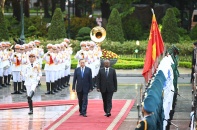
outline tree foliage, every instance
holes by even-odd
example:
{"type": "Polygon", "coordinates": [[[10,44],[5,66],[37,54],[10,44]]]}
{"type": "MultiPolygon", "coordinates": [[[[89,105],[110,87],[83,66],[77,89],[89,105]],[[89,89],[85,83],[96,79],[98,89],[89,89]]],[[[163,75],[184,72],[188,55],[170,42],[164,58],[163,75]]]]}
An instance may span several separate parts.
{"type": "Polygon", "coordinates": [[[51,25],[49,28],[48,35],[48,39],[50,40],[62,38],[66,37],[66,33],[65,26],[63,19],[61,10],[60,8],[56,8],[56,9],[52,18],[51,25]]]}
{"type": "Polygon", "coordinates": [[[9,38],[8,31],[6,27],[6,23],[5,22],[3,13],[0,7],[0,24],[1,22],[0,27],[0,41],[4,40],[8,40],[9,38]]]}
{"type": "Polygon", "coordinates": [[[173,43],[178,43],[179,41],[179,36],[178,31],[177,20],[175,16],[174,12],[172,8],[171,8],[167,9],[167,10],[162,22],[162,28],[161,32],[164,42],[173,43]]]}
{"type": "Polygon", "coordinates": [[[109,40],[123,42],[124,40],[124,36],[122,27],[122,23],[121,18],[117,9],[114,8],[112,11],[108,20],[108,23],[106,29],[107,33],[107,37],[109,40]]]}
{"type": "Polygon", "coordinates": [[[107,0],[107,1],[110,5],[110,9],[112,10],[114,8],[119,9],[117,10],[121,13],[120,14],[121,17],[125,17],[127,15],[132,13],[133,12],[135,8],[133,7],[132,6],[133,3],[141,0],[107,0]]]}

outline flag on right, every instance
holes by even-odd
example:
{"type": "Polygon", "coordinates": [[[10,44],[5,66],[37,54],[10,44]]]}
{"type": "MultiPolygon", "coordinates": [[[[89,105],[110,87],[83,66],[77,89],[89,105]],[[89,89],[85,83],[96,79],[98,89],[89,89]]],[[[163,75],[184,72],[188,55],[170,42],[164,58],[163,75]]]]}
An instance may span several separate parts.
{"type": "Polygon", "coordinates": [[[160,33],[156,19],[155,14],[153,14],[152,18],[152,22],[150,31],[148,44],[146,52],[145,63],[144,61],[144,66],[142,74],[144,76],[146,83],[151,79],[152,75],[153,73],[154,75],[155,70],[158,65],[158,59],[160,55],[164,52],[164,45],[162,37],[160,33]]]}

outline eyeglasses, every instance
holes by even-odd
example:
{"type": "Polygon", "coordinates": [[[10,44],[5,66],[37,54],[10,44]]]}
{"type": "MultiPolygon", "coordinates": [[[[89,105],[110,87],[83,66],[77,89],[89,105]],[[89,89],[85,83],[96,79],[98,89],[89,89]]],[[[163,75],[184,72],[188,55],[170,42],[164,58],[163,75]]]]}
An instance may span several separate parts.
{"type": "Polygon", "coordinates": [[[29,56],[29,58],[34,58],[36,56],[29,56]]]}

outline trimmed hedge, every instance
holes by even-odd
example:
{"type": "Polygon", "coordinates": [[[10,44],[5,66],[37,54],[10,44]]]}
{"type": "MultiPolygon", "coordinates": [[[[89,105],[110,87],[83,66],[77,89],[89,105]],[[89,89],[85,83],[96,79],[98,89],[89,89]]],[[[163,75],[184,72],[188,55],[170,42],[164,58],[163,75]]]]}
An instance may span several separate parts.
{"type": "MultiPolygon", "coordinates": [[[[142,69],[144,65],[144,64],[143,60],[145,59],[139,58],[132,58],[128,59],[130,58],[124,59],[125,58],[121,59],[118,59],[117,63],[115,65],[111,66],[116,69],[142,69]]],[[[191,62],[179,62],[179,67],[191,68],[192,64],[191,66],[191,62]]],[[[74,60],[74,55],[73,55],[71,60],[72,60],[71,64],[71,68],[74,69],[77,67],[78,62],[75,58],[74,60]]],[[[43,61],[42,69],[44,69],[45,64],[43,61]]]]}

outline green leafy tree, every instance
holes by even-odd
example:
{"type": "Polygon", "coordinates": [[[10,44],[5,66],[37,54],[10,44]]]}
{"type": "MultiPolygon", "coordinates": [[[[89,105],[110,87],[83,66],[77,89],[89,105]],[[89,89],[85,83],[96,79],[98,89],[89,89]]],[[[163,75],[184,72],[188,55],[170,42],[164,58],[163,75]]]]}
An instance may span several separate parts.
{"type": "Polygon", "coordinates": [[[116,8],[120,12],[120,16],[123,17],[127,16],[129,14],[133,13],[133,12],[135,8],[131,6],[134,2],[141,1],[139,0],[107,0],[107,1],[110,5],[110,9],[116,8]]]}
{"type": "Polygon", "coordinates": [[[164,42],[174,43],[178,43],[179,41],[179,36],[178,31],[177,20],[175,16],[174,12],[172,8],[171,8],[167,9],[167,10],[162,22],[162,28],[161,32],[164,42]]]}
{"type": "Polygon", "coordinates": [[[51,25],[49,28],[48,35],[48,39],[50,40],[54,40],[66,37],[66,33],[65,26],[63,19],[61,10],[60,8],[56,8],[55,12],[52,18],[51,25]]]}
{"type": "Polygon", "coordinates": [[[9,38],[8,31],[6,27],[6,24],[4,18],[3,12],[1,11],[1,7],[0,10],[0,24],[1,22],[0,27],[0,41],[4,40],[8,40],[9,38]]]}
{"type": "Polygon", "coordinates": [[[114,41],[118,41],[122,43],[124,40],[124,36],[122,27],[122,23],[121,18],[117,9],[114,8],[111,13],[109,18],[107,26],[106,25],[107,37],[108,39],[114,41]]]}
{"type": "Polygon", "coordinates": [[[122,25],[124,33],[125,39],[130,40],[140,40],[142,37],[144,32],[141,22],[137,19],[133,17],[130,16],[132,15],[128,15],[128,16],[123,18],[122,23],[123,23],[122,25]]]}

